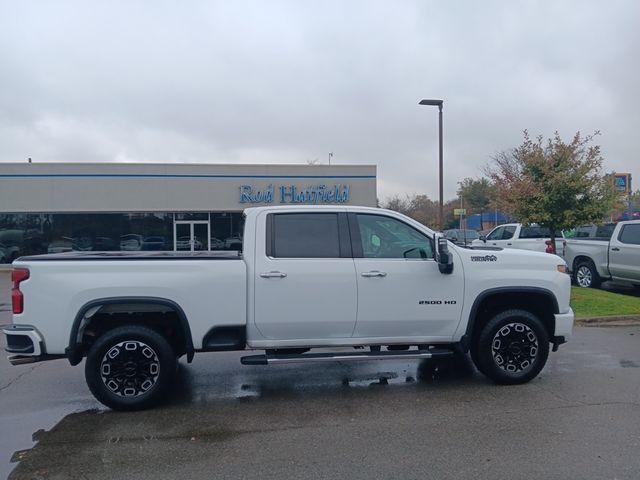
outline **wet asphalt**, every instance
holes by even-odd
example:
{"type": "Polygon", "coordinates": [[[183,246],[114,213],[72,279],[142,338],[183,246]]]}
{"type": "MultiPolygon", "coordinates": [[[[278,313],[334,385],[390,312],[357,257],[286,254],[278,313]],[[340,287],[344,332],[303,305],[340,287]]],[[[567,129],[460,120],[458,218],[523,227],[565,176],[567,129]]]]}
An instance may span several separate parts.
{"type": "MultiPolygon", "coordinates": [[[[182,363],[174,393],[165,405],[150,411],[127,413],[110,412],[93,399],[84,382],[82,365],[73,368],[64,360],[14,367],[0,357],[0,478],[22,479],[111,478],[167,479],[184,478],[323,478],[458,479],[463,478],[640,479],[640,327],[594,328],[578,327],[572,340],[553,354],[540,376],[524,386],[496,386],[477,373],[466,356],[439,362],[405,360],[253,367],[239,365],[240,352],[199,354],[191,364],[182,363]]],[[[0,325],[7,318],[0,312],[0,325]]]]}

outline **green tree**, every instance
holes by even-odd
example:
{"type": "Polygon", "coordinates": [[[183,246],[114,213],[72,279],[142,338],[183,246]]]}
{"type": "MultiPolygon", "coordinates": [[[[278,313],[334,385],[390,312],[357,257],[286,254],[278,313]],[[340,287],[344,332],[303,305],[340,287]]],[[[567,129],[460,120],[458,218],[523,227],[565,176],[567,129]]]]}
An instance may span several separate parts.
{"type": "Polygon", "coordinates": [[[640,212],[640,189],[639,189],[629,195],[629,205],[631,212],[631,213],[640,212]]]}
{"type": "Polygon", "coordinates": [[[482,217],[484,213],[494,201],[495,197],[495,188],[491,181],[486,178],[465,178],[461,183],[457,193],[463,200],[465,205],[481,215],[480,220],[480,230],[484,229],[482,217]]]}
{"type": "Polygon", "coordinates": [[[602,172],[602,158],[599,145],[591,145],[596,134],[583,137],[577,132],[570,143],[564,143],[557,132],[544,143],[541,135],[533,140],[525,129],[523,143],[512,150],[500,153],[494,159],[494,165],[487,167],[486,172],[494,184],[502,206],[515,215],[524,223],[537,223],[550,229],[551,243],[555,252],[555,238],[560,231],[582,224],[602,221],[619,200],[609,177],[602,172]]]}

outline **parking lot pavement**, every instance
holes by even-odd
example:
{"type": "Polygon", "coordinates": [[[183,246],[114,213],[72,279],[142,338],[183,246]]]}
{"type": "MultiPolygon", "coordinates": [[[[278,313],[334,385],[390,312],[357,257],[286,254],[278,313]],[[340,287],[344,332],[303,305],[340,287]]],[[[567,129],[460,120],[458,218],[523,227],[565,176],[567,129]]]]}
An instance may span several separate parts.
{"type": "Polygon", "coordinates": [[[258,367],[240,366],[238,352],[198,355],[192,365],[181,365],[180,380],[169,404],[148,412],[119,413],[103,409],[90,395],[83,381],[82,368],[71,368],[65,360],[13,367],[0,359],[0,476],[14,468],[10,478],[133,478],[148,479],[201,478],[347,478],[458,479],[462,478],[633,479],[640,478],[640,327],[623,328],[576,328],[575,337],[554,354],[540,376],[527,385],[507,387],[491,384],[475,371],[465,356],[442,363],[397,361],[258,367]]]}

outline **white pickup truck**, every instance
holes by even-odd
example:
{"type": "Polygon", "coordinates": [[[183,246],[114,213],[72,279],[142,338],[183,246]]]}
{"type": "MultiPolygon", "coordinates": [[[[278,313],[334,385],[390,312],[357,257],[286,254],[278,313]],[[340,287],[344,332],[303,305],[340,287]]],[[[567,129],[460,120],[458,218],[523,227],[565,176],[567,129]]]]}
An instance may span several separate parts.
{"type": "Polygon", "coordinates": [[[198,252],[75,252],[18,258],[13,267],[13,324],[3,328],[12,364],[64,357],[74,366],[85,358],[85,377],[91,391],[104,405],[121,410],[149,407],[166,397],[176,370],[176,359],[184,355],[190,362],[195,353],[234,350],[266,350],[264,354],[249,353],[241,359],[243,365],[401,358],[438,358],[469,350],[477,369],[496,382],[507,384],[524,383],[535,377],[545,365],[551,344],[555,349],[571,336],[574,316],[569,304],[570,280],[562,258],[529,251],[460,248],[419,223],[396,212],[364,207],[303,206],[250,208],[246,213],[242,256],[223,256],[198,252]],[[307,351],[322,347],[321,353],[307,351]]]}
{"type": "MultiPolygon", "coordinates": [[[[518,223],[511,223],[497,226],[484,237],[472,241],[471,245],[475,247],[488,246],[529,250],[543,252],[549,252],[548,248],[550,244],[550,234],[548,228],[532,225],[525,225],[518,223]]],[[[564,244],[564,239],[561,232],[558,232],[559,237],[555,239],[557,255],[563,256],[564,244]]]]}
{"type": "Polygon", "coordinates": [[[574,238],[567,239],[565,257],[573,275],[576,284],[582,287],[599,287],[602,281],[611,280],[622,283],[632,284],[640,288],[640,220],[620,222],[616,224],[585,226],[577,228],[574,238]]]}

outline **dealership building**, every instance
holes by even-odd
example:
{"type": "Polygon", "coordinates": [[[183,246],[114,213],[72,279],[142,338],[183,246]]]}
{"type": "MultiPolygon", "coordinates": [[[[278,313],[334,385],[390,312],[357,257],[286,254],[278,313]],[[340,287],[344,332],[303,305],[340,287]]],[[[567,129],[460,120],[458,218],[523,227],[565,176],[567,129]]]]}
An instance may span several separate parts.
{"type": "Polygon", "coordinates": [[[0,163],[0,263],[8,263],[19,256],[80,250],[118,251],[123,250],[240,250],[243,228],[243,209],[254,206],[279,205],[351,205],[376,206],[376,167],[372,165],[281,165],[77,163],[0,163]]]}

